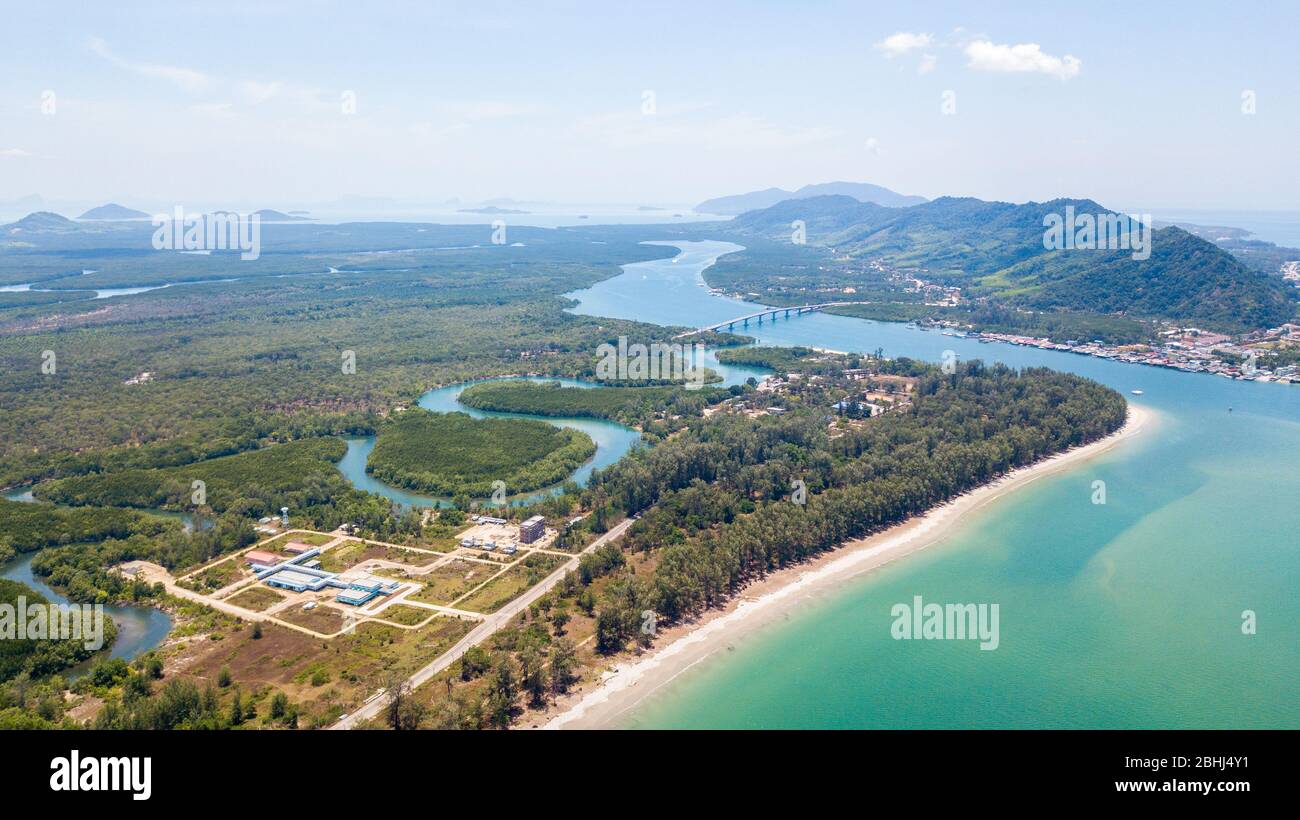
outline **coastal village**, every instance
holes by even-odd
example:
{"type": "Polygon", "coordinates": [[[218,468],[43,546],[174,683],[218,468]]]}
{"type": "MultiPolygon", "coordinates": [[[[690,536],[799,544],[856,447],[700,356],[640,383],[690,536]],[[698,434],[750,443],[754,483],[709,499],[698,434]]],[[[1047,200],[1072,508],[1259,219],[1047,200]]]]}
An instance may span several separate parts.
{"type": "MultiPolygon", "coordinates": [[[[1287,348],[1300,348],[1300,324],[1288,323],[1236,337],[1196,327],[1167,325],[1160,333],[1160,341],[1155,344],[1110,345],[1100,340],[1071,340],[1057,341],[1044,337],[976,330],[972,326],[953,321],[928,319],[916,323],[917,327],[938,329],[945,334],[985,342],[1000,342],[1092,356],[1128,363],[1170,368],[1188,372],[1206,373],[1245,381],[1295,383],[1300,382],[1300,372],[1295,364],[1285,364],[1271,369],[1258,363],[1261,358],[1287,348]]],[[[892,270],[879,260],[872,260],[868,267],[904,287],[905,291],[923,294],[925,306],[952,307],[965,303],[960,288],[935,284],[922,279],[914,271],[902,272],[892,270]]],[[[1300,287],[1300,260],[1283,265],[1282,277],[1300,287]]]]}
{"type": "Polygon", "coordinates": [[[1236,340],[1229,336],[1193,327],[1168,329],[1162,333],[1163,341],[1160,345],[1109,345],[1097,340],[1087,342],[1075,340],[1056,342],[1046,338],[962,329],[952,323],[934,322],[930,326],[939,327],[948,335],[971,338],[984,342],[996,341],[1087,355],[1129,363],[1171,368],[1188,372],[1206,373],[1245,381],[1295,383],[1300,382],[1300,373],[1295,365],[1285,365],[1272,369],[1255,364],[1259,357],[1270,353],[1275,344],[1300,345],[1300,324],[1289,323],[1236,340]]]}

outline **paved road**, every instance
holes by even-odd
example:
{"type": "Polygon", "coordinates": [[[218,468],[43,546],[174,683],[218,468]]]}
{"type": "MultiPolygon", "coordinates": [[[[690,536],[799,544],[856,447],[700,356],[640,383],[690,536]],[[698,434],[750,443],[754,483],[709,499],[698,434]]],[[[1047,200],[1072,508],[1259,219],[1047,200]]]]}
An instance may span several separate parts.
{"type": "MultiPolygon", "coordinates": [[[[614,527],[556,570],[541,582],[497,612],[487,616],[484,621],[469,632],[449,650],[415,673],[409,680],[412,689],[421,686],[456,661],[471,647],[480,643],[511,621],[517,615],[543,596],[559,583],[568,572],[577,569],[580,555],[590,552],[619,537],[633,524],[635,519],[627,519],[614,527]]],[[[387,698],[379,697],[357,709],[334,724],[330,729],[349,729],[374,718],[383,712],[387,705],[387,698]]]]}

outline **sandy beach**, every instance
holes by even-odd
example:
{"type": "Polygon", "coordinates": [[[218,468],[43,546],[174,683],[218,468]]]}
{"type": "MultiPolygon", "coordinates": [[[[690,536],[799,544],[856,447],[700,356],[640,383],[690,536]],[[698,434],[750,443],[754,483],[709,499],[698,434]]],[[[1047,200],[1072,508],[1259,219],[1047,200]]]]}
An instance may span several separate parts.
{"type": "Polygon", "coordinates": [[[1064,470],[1096,456],[1150,428],[1158,420],[1155,411],[1130,403],[1127,423],[1111,436],[1022,468],[921,515],[869,537],[849,542],[813,561],[777,572],[750,586],[725,607],[661,633],[658,647],[645,655],[622,662],[606,672],[593,689],[589,687],[561,700],[551,712],[552,716],[540,729],[589,729],[614,727],[636,705],[684,672],[749,633],[784,617],[812,594],[825,591],[853,577],[930,546],[950,534],[966,515],[1033,481],[1064,470]]]}

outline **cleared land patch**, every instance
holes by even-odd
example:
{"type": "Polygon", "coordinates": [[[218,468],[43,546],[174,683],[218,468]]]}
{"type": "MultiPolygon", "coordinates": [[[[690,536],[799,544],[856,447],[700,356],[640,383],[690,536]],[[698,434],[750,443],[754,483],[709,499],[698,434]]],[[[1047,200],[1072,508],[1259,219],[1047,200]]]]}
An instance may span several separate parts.
{"type": "Polygon", "coordinates": [[[251,610],[261,612],[287,599],[269,588],[257,586],[240,592],[226,599],[232,604],[251,610]]]}
{"type": "Polygon", "coordinates": [[[468,592],[489,578],[499,568],[479,563],[455,559],[449,563],[439,567],[416,579],[424,584],[424,588],[410,596],[414,600],[447,606],[451,601],[468,592]]]}
{"type": "Polygon", "coordinates": [[[540,555],[531,555],[518,565],[514,566],[466,598],[455,603],[456,608],[476,612],[493,613],[534,585],[538,583],[567,559],[558,556],[540,555]]]}

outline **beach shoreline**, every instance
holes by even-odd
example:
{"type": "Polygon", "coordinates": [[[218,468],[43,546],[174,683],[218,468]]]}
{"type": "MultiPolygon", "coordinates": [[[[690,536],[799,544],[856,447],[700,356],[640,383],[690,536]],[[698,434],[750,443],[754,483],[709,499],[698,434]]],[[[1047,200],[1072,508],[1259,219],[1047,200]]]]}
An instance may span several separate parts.
{"type": "Polygon", "coordinates": [[[1106,438],[1067,451],[1020,469],[874,535],[851,541],[811,561],[781,570],[745,588],[727,606],[661,632],[658,647],[639,657],[621,660],[594,685],[563,698],[530,728],[557,729],[587,729],[612,728],[629,711],[666,684],[715,653],[732,648],[732,642],[773,622],[784,618],[810,595],[832,589],[850,578],[878,568],[927,547],[949,536],[965,517],[997,499],[1036,480],[1057,473],[1103,453],[1153,426],[1158,417],[1153,409],[1130,403],[1125,425],[1106,438]]]}

